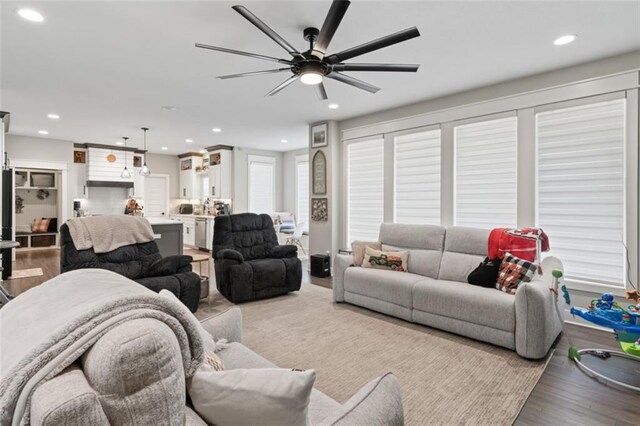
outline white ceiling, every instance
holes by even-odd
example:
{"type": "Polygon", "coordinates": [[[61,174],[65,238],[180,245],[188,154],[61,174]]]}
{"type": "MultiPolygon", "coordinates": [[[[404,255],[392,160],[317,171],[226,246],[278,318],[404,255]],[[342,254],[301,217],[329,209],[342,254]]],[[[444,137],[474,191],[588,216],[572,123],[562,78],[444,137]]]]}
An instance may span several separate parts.
{"type": "MultiPolygon", "coordinates": [[[[161,153],[179,153],[221,143],[238,146],[277,150],[288,150],[305,147],[309,122],[327,119],[343,119],[608,56],[640,48],[640,1],[558,2],[554,1],[510,2],[353,1],[329,49],[330,53],[415,25],[423,36],[361,57],[350,62],[380,62],[421,63],[417,74],[389,73],[350,73],[383,89],[374,95],[335,81],[325,82],[330,101],[318,102],[313,89],[298,82],[271,98],[263,95],[284,80],[288,74],[265,75],[232,80],[215,79],[219,75],[276,68],[280,64],[194,48],[195,41],[284,58],[288,54],[230,8],[235,3],[219,1],[36,2],[1,2],[1,110],[11,111],[11,133],[38,136],[37,130],[48,129],[50,138],[108,144],[128,135],[135,146],[141,146],[142,126],[149,126],[149,151],[161,153]],[[18,7],[33,7],[46,17],[43,23],[26,22],[15,14],[18,7]],[[578,35],[577,42],[560,48],[551,44],[557,36],[574,33],[578,35]],[[54,122],[45,116],[55,112],[63,118],[54,122]],[[178,108],[170,113],[159,108],[166,104],[178,108]],[[328,103],[339,103],[340,109],[328,110],[328,103]],[[222,133],[211,133],[212,127],[221,127],[222,133]],[[186,145],[186,137],[196,141],[186,145]]],[[[321,26],[331,1],[243,1],[244,5],[300,50],[306,49],[301,30],[307,26],[321,26]]]]}

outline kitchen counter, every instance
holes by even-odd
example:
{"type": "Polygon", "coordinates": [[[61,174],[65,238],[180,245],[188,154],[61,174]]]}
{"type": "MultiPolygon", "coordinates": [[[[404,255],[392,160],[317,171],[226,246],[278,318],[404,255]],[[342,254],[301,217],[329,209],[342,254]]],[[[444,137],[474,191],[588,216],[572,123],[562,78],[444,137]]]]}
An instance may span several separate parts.
{"type": "Polygon", "coordinates": [[[213,219],[217,216],[212,215],[208,215],[200,214],[199,215],[195,214],[170,214],[170,217],[174,217],[189,218],[207,218],[213,219]]]}
{"type": "Polygon", "coordinates": [[[180,223],[180,222],[170,219],[166,217],[145,217],[151,225],[167,225],[180,223]]]}

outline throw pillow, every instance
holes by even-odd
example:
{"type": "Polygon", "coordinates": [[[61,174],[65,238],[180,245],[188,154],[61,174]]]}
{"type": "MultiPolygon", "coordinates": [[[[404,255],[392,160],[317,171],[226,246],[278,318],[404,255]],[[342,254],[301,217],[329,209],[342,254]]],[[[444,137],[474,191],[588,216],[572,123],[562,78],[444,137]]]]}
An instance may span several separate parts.
{"type": "Polygon", "coordinates": [[[476,285],[488,288],[494,288],[497,280],[501,264],[501,259],[496,259],[492,260],[487,257],[479,265],[479,266],[468,275],[467,280],[469,284],[476,285]]]}
{"type": "Polygon", "coordinates": [[[206,422],[217,426],[238,425],[281,425],[304,426],[308,424],[307,414],[310,397],[315,379],[315,370],[304,371],[273,368],[261,369],[236,369],[218,372],[198,370],[188,383],[188,391],[195,410],[206,422]]]}
{"type": "Polygon", "coordinates": [[[362,266],[366,268],[386,269],[403,272],[408,272],[408,263],[409,251],[384,251],[376,250],[366,246],[362,266]]]}
{"type": "Polygon", "coordinates": [[[538,267],[536,264],[519,258],[509,253],[506,252],[501,264],[496,283],[496,288],[511,294],[515,294],[518,287],[522,282],[527,282],[531,281],[538,267]]]}
{"type": "Polygon", "coordinates": [[[354,266],[362,266],[365,254],[365,248],[370,247],[377,250],[381,250],[381,243],[377,241],[353,241],[352,244],[352,250],[353,260],[354,266]]]}
{"type": "Polygon", "coordinates": [[[37,233],[44,233],[48,231],[49,226],[51,219],[34,219],[32,225],[32,232],[37,233]]]}

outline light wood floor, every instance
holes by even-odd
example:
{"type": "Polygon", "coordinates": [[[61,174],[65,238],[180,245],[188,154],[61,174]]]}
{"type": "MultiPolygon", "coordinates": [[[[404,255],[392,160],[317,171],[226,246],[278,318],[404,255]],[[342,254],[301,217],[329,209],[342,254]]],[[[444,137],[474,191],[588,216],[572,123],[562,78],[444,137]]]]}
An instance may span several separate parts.
{"type": "MultiPolygon", "coordinates": [[[[567,356],[569,343],[563,334],[556,343],[555,350],[543,375],[531,394],[516,421],[515,425],[637,425],[640,418],[640,396],[612,388],[599,383],[582,373],[567,356]]],[[[2,284],[12,294],[19,294],[59,274],[59,250],[55,249],[18,252],[15,268],[22,269],[41,267],[43,271],[44,276],[6,281],[2,284]]],[[[578,348],[601,348],[620,349],[612,335],[609,333],[568,324],[567,331],[578,348]]],[[[331,289],[331,279],[310,277],[305,263],[303,267],[305,281],[331,289]]],[[[185,250],[185,254],[190,254],[196,251],[185,250]]],[[[198,265],[194,265],[194,270],[198,271],[198,265]]]]}

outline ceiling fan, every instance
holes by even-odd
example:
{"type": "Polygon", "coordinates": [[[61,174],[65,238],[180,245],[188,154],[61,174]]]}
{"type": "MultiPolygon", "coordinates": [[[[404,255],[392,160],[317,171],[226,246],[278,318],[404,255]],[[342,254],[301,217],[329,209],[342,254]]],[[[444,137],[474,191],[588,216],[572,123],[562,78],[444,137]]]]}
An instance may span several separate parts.
{"type": "Polygon", "coordinates": [[[333,0],[321,29],[307,27],[303,32],[304,39],[309,42],[310,49],[301,53],[241,4],[231,7],[254,25],[289,53],[291,59],[284,59],[198,43],[196,47],[277,62],[286,66],[281,68],[220,76],[219,79],[226,79],[285,72],[294,73],[289,78],[265,95],[273,96],[299,79],[302,83],[315,86],[316,93],[321,100],[328,99],[323,82],[324,77],[344,83],[375,94],[380,88],[345,74],[342,72],[355,71],[416,72],[420,64],[344,63],[349,59],[420,36],[420,34],[415,26],[328,56],[327,49],[350,4],[349,0],[333,0]]]}

